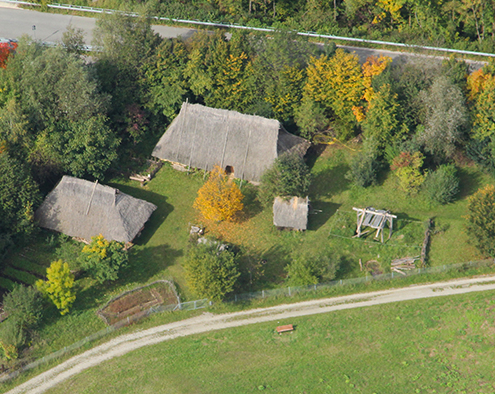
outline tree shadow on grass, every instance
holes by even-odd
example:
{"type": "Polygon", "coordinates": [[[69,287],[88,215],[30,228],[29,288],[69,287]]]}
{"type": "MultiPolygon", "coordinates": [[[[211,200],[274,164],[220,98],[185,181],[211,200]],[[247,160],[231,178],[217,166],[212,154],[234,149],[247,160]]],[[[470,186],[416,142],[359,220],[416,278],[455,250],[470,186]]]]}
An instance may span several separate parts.
{"type": "Polygon", "coordinates": [[[308,231],[316,231],[325,224],[335,213],[341,205],[341,204],[334,203],[322,201],[311,201],[311,208],[310,213],[308,219],[308,231]]]}
{"type": "Polygon", "coordinates": [[[460,190],[455,200],[461,200],[471,195],[477,191],[483,184],[482,175],[479,171],[470,171],[465,168],[459,168],[458,173],[460,184],[460,190]]]}
{"type": "Polygon", "coordinates": [[[145,224],[141,234],[134,239],[134,243],[137,245],[144,245],[149,242],[149,241],[157,230],[162,224],[170,213],[174,210],[174,206],[168,203],[165,196],[155,193],[140,187],[134,187],[126,185],[115,184],[111,186],[118,188],[123,192],[132,196],[155,204],[157,208],[152,214],[149,219],[145,224]]]}
{"type": "Polygon", "coordinates": [[[319,172],[313,177],[311,186],[310,187],[310,198],[317,200],[322,197],[330,197],[341,193],[351,187],[351,182],[344,177],[349,170],[349,165],[341,163],[333,167],[325,169],[319,172]]]}
{"type": "Polygon", "coordinates": [[[237,221],[242,223],[253,218],[263,211],[263,208],[257,197],[258,189],[254,186],[250,184],[244,184],[241,190],[244,196],[243,202],[244,208],[236,217],[237,221]]]}

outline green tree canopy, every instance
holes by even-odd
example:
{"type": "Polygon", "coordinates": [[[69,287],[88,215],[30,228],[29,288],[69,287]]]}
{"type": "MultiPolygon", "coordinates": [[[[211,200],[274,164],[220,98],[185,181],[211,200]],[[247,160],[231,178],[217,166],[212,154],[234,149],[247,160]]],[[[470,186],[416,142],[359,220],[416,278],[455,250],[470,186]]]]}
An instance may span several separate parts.
{"type": "Polygon", "coordinates": [[[208,298],[210,300],[221,300],[229,293],[233,291],[238,278],[240,275],[234,253],[228,250],[219,251],[219,246],[215,241],[208,244],[201,244],[191,247],[188,252],[183,266],[185,271],[187,282],[191,290],[196,296],[208,298]]]}

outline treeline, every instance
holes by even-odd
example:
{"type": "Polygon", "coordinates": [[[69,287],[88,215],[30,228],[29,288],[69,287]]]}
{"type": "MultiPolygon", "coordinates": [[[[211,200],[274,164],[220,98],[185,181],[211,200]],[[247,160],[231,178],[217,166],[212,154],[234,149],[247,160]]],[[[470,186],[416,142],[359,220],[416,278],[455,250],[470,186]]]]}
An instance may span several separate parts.
{"type": "Polygon", "coordinates": [[[336,0],[330,1],[312,0],[161,0],[152,2],[104,0],[82,2],[78,0],[73,3],[116,9],[132,10],[155,16],[230,22],[254,26],[271,26],[276,28],[319,32],[328,34],[420,44],[427,44],[490,52],[495,50],[495,0],[434,0],[430,1],[414,0],[336,0]]]}
{"type": "Polygon", "coordinates": [[[366,186],[374,182],[381,163],[390,163],[400,174],[425,176],[425,169],[451,163],[457,154],[467,155],[490,169],[495,169],[494,150],[495,69],[492,64],[469,76],[467,64],[452,59],[441,64],[432,62],[391,64],[388,58],[371,58],[361,66],[356,55],[347,53],[330,45],[319,47],[284,33],[267,36],[238,32],[228,41],[222,33],[198,33],[186,41],[162,39],[154,34],[147,20],[114,16],[108,16],[98,21],[93,45],[101,49],[88,58],[82,56],[83,38],[81,32],[70,29],[64,36],[64,46],[47,47],[27,39],[20,41],[15,55],[10,55],[0,73],[0,250],[35,231],[33,213],[44,195],[64,173],[93,180],[125,171],[130,157],[147,155],[185,100],[280,120],[288,130],[311,140],[335,138],[346,140],[362,134],[363,150],[351,167],[351,177],[358,185],[366,186]]]}

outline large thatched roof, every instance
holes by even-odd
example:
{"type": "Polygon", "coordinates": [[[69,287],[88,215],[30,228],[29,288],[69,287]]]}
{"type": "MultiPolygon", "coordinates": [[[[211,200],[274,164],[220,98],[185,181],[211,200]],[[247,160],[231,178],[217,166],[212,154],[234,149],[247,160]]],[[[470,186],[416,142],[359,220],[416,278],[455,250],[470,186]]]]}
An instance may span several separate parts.
{"type": "Polygon", "coordinates": [[[154,204],[130,196],[114,188],[80,179],[68,176],[64,176],[57,186],[49,193],[35,215],[36,219],[41,227],[61,232],[67,235],[82,238],[89,241],[94,236],[101,234],[108,240],[115,240],[121,242],[131,242],[140,231],[153,212],[157,208],[154,204]]]}
{"type": "Polygon", "coordinates": [[[280,197],[276,197],[274,200],[273,209],[273,222],[275,226],[285,228],[292,228],[298,230],[306,230],[307,228],[309,204],[309,198],[293,197],[289,200],[286,200],[280,197]]]}
{"type": "Polygon", "coordinates": [[[278,121],[264,118],[259,116],[241,114],[237,112],[206,107],[202,105],[183,103],[180,113],[174,120],[162,137],[154,149],[152,155],[161,159],[209,171],[217,164],[229,172],[233,171],[235,177],[250,181],[259,182],[263,173],[273,162],[278,156],[287,151],[298,150],[303,156],[310,145],[308,141],[286,132],[278,121]]]}

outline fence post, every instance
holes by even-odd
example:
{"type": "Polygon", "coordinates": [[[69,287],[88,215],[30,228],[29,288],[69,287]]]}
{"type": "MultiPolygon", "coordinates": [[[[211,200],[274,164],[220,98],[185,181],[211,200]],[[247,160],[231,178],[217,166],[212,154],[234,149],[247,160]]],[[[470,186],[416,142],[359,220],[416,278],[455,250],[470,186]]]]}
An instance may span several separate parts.
{"type": "Polygon", "coordinates": [[[194,309],[196,309],[197,303],[196,299],[194,302],[194,309]]]}
{"type": "Polygon", "coordinates": [[[127,324],[130,324],[130,319],[128,315],[127,318],[127,324]]]}
{"type": "Polygon", "coordinates": [[[291,296],[291,289],[289,286],[288,290],[289,292],[289,296],[291,296]]]}
{"type": "Polygon", "coordinates": [[[263,289],[262,292],[262,298],[265,298],[264,291],[263,289]]]}
{"type": "Polygon", "coordinates": [[[314,284],[314,289],[316,292],[316,284],[314,284]]]}
{"type": "Polygon", "coordinates": [[[237,295],[235,293],[235,302],[237,302],[237,295]]]}
{"type": "Polygon", "coordinates": [[[394,273],[392,270],[391,275],[392,280],[394,277],[394,273]]]}
{"type": "Polygon", "coordinates": [[[342,278],[340,281],[340,285],[342,285],[342,278]]]}

